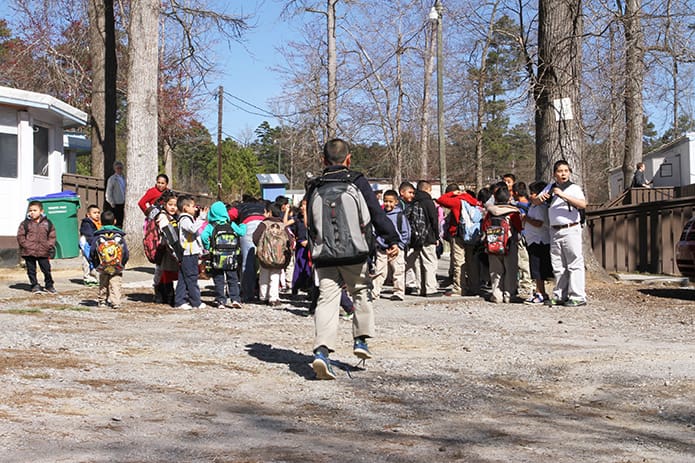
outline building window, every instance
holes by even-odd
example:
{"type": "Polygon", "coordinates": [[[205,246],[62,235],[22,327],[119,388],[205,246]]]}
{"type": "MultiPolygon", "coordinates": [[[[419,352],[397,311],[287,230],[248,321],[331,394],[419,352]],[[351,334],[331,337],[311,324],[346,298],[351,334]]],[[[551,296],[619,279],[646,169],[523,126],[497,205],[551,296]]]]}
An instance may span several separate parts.
{"type": "Polygon", "coordinates": [[[44,176],[48,176],[48,164],[49,142],[49,128],[34,125],[34,175],[44,176]]]}
{"type": "Polygon", "coordinates": [[[0,177],[9,178],[18,178],[18,153],[17,134],[0,133],[0,177]]]}

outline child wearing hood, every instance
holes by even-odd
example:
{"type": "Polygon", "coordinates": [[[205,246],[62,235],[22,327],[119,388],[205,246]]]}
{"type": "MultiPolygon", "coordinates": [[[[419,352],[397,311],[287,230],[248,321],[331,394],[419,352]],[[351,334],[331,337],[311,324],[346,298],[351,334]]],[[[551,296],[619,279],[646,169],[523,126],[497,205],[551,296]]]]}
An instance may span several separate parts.
{"type": "MultiPolygon", "coordinates": [[[[246,234],[246,225],[232,222],[229,216],[227,207],[222,201],[216,201],[210,207],[207,218],[208,222],[200,236],[204,249],[213,254],[218,253],[223,256],[221,266],[211,261],[210,274],[213,280],[215,289],[215,303],[217,308],[241,308],[240,291],[238,273],[238,267],[240,254],[240,237],[246,234]],[[227,236],[231,238],[230,231],[235,235],[236,240],[230,239],[224,241],[230,243],[223,249],[213,249],[220,240],[216,240],[214,236],[227,236]]],[[[210,259],[216,259],[212,255],[210,259]]]]}

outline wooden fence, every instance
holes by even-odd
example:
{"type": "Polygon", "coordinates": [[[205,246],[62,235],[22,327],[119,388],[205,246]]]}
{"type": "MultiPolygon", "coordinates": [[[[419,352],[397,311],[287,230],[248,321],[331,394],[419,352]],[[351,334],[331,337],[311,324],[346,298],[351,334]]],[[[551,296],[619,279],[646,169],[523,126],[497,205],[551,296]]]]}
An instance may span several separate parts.
{"type": "MultiPolygon", "coordinates": [[[[102,208],[104,207],[105,197],[105,193],[104,182],[102,178],[72,174],[63,174],[62,179],[62,191],[70,190],[76,192],[80,198],[80,208],[78,211],[78,216],[79,220],[86,215],[86,207],[91,204],[95,204],[102,208]]],[[[209,206],[217,198],[205,195],[183,192],[179,192],[193,196],[198,204],[202,206],[209,206]]]]}
{"type": "MultiPolygon", "coordinates": [[[[675,260],[675,246],[678,241],[685,223],[693,216],[695,208],[695,196],[684,197],[587,211],[587,225],[593,251],[600,264],[609,272],[641,272],[676,275],[680,274],[675,260]]],[[[649,196],[649,192],[636,192],[634,198],[638,200],[649,196]]],[[[660,191],[651,193],[663,197],[671,197],[667,193],[660,191]]],[[[650,190],[641,188],[637,190],[650,190]]]]}
{"type": "Polygon", "coordinates": [[[78,211],[78,221],[82,220],[86,213],[86,208],[91,204],[95,204],[102,208],[105,201],[105,191],[103,178],[78,175],[74,174],[63,174],[62,179],[62,191],[70,190],[76,192],[80,198],[80,208],[78,211]]]}

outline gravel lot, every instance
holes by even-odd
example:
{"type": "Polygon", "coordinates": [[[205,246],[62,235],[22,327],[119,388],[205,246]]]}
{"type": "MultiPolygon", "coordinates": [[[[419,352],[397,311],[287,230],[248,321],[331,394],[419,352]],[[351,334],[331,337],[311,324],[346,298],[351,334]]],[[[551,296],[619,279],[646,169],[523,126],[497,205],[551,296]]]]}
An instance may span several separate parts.
{"type": "MultiPolygon", "coordinates": [[[[239,310],[178,311],[150,303],[147,268],[127,271],[126,302],[120,311],[96,308],[96,289],[80,287],[75,269],[56,270],[59,296],[31,296],[22,271],[5,273],[0,282],[0,370],[3,393],[0,402],[0,442],[3,462],[488,462],[695,462],[695,288],[659,283],[653,284],[589,282],[590,305],[576,309],[488,303],[480,299],[407,297],[404,302],[378,301],[377,310],[378,337],[369,344],[376,358],[355,370],[348,322],[341,322],[341,348],[333,357],[339,368],[337,381],[315,381],[310,366],[313,323],[303,300],[275,309],[253,304],[239,310]]],[[[213,297],[209,289],[203,292],[205,300],[213,297]]]]}

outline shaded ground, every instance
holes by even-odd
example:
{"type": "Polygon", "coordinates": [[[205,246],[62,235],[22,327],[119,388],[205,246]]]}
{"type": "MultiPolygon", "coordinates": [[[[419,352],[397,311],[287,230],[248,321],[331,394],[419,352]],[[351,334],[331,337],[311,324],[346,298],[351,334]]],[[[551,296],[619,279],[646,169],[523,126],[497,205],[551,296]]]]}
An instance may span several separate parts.
{"type": "Polygon", "coordinates": [[[430,300],[408,296],[405,302],[378,301],[378,337],[370,344],[376,356],[364,369],[353,369],[349,323],[341,322],[341,347],[334,357],[340,370],[338,381],[315,381],[309,364],[313,325],[303,302],[276,310],[252,304],[241,310],[182,312],[149,303],[150,289],[134,280],[125,291],[129,300],[120,311],[96,309],[93,290],[62,282],[60,295],[33,297],[20,286],[21,279],[1,281],[0,302],[0,372],[4,391],[0,400],[0,442],[3,462],[428,462],[439,461],[492,462],[695,462],[695,332],[695,289],[657,285],[590,282],[590,305],[579,309],[534,307],[518,304],[490,304],[480,299],[430,300]]]}

